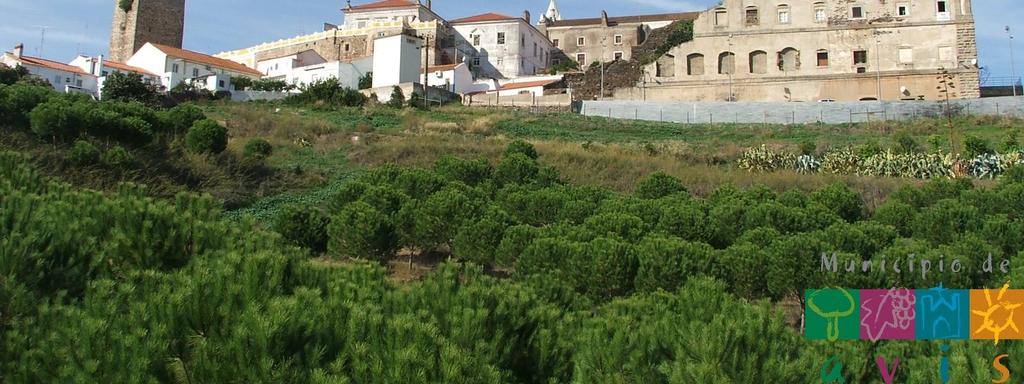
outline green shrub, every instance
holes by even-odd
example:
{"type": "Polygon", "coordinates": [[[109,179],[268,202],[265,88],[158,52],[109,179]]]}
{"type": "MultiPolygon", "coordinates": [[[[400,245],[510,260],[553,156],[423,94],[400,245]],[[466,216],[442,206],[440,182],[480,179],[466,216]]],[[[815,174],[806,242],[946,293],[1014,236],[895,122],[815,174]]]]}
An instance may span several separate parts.
{"type": "Polygon", "coordinates": [[[359,78],[358,87],[360,90],[364,90],[372,88],[373,78],[373,72],[368,72],[359,78]]]}
{"type": "Polygon", "coordinates": [[[520,154],[524,155],[529,158],[535,160],[539,157],[538,153],[532,144],[520,139],[513,140],[507,147],[505,154],[506,157],[513,154],[520,154]]]}
{"type": "Polygon", "coordinates": [[[330,255],[338,257],[347,257],[357,259],[366,259],[385,263],[393,257],[398,248],[398,237],[391,219],[387,216],[365,202],[355,202],[347,206],[331,218],[328,228],[328,251],[330,255]]]}
{"type": "Polygon", "coordinates": [[[272,155],[273,151],[273,147],[267,140],[260,138],[251,138],[246,144],[243,151],[243,156],[248,159],[262,160],[272,155]]]}
{"type": "Polygon", "coordinates": [[[504,157],[495,169],[494,176],[495,181],[502,185],[509,184],[528,184],[536,180],[540,170],[535,160],[521,153],[514,153],[504,157]]]}
{"type": "Polygon", "coordinates": [[[897,149],[899,153],[916,153],[921,152],[921,147],[919,143],[907,132],[901,131],[894,136],[894,140],[896,144],[897,149]]]}
{"type": "Polygon", "coordinates": [[[661,171],[659,171],[649,175],[637,184],[635,194],[638,198],[647,199],[656,199],[682,193],[688,193],[687,189],[683,186],[680,180],[661,171]]]}
{"type": "Polygon", "coordinates": [[[387,105],[393,108],[399,109],[404,107],[406,103],[406,99],[402,89],[398,86],[394,86],[387,105]]]}
{"type": "Polygon", "coordinates": [[[369,99],[359,91],[342,87],[339,81],[335,78],[330,78],[301,86],[298,94],[289,96],[286,100],[291,103],[307,105],[311,104],[315,106],[332,106],[363,107],[369,99]]]}
{"type": "Polygon", "coordinates": [[[83,140],[77,140],[72,148],[69,152],[69,159],[73,164],[81,166],[92,165],[98,163],[100,159],[100,152],[94,145],[87,141],[83,140]]]}
{"type": "Polygon", "coordinates": [[[702,274],[708,274],[712,272],[712,257],[713,251],[708,245],[701,243],[690,243],[671,237],[654,236],[644,238],[634,250],[639,263],[636,275],[635,284],[637,292],[653,292],[660,289],[671,292],[676,290],[683,285],[688,278],[702,274]]]}
{"type": "Polygon", "coordinates": [[[489,179],[494,168],[484,159],[472,160],[464,160],[448,155],[441,157],[435,164],[434,170],[440,175],[450,180],[457,181],[473,186],[480,184],[489,179]]]}
{"type": "Polygon", "coordinates": [[[126,170],[135,165],[135,158],[130,151],[120,146],[114,146],[104,153],[101,160],[104,165],[120,170],[126,170]]]}
{"type": "Polygon", "coordinates": [[[800,143],[800,154],[807,156],[812,156],[816,155],[817,151],[817,145],[814,141],[810,140],[805,140],[800,143]]]}
{"type": "Polygon", "coordinates": [[[198,121],[205,119],[205,116],[202,110],[193,104],[181,104],[171,108],[160,112],[159,117],[162,123],[162,126],[172,134],[177,135],[182,135],[187,133],[189,129],[198,121]]]}
{"type": "Polygon", "coordinates": [[[984,154],[995,153],[989,141],[972,135],[967,135],[964,140],[964,145],[965,155],[969,158],[973,158],[984,154]]]}
{"type": "Polygon", "coordinates": [[[1019,131],[1016,129],[1009,129],[1001,144],[1000,150],[1004,153],[1008,153],[1018,151],[1022,149],[1019,137],[1019,131]]]}
{"type": "Polygon", "coordinates": [[[103,100],[123,101],[126,102],[133,101],[147,103],[153,102],[156,98],[156,91],[152,86],[145,84],[141,75],[133,73],[112,72],[105,79],[101,93],[103,100]]]}
{"type": "Polygon", "coordinates": [[[309,249],[315,254],[323,254],[327,249],[328,236],[327,229],[330,219],[320,210],[315,207],[295,204],[290,204],[280,209],[273,221],[272,229],[282,235],[286,241],[294,245],[309,249]]]}
{"type": "Polygon", "coordinates": [[[13,128],[30,128],[30,112],[39,105],[44,103],[52,96],[58,95],[51,87],[27,84],[21,82],[6,86],[0,85],[0,126],[5,126],[13,128]]]}
{"type": "Polygon", "coordinates": [[[31,126],[32,131],[39,137],[47,140],[51,140],[55,143],[59,141],[62,142],[78,136],[80,132],[82,120],[82,116],[77,114],[72,104],[64,100],[56,99],[39,105],[32,110],[30,114],[31,126]]]}
{"type": "Polygon", "coordinates": [[[186,146],[192,153],[207,154],[217,154],[223,152],[227,146],[227,130],[216,122],[212,120],[205,119],[196,122],[190,129],[186,136],[186,146]]]}
{"type": "Polygon", "coordinates": [[[863,216],[864,209],[864,204],[859,194],[851,189],[846,185],[841,183],[836,183],[828,186],[811,194],[811,200],[817,202],[830,210],[848,222],[852,222],[859,221],[863,216]]]}
{"type": "Polygon", "coordinates": [[[24,78],[30,75],[28,71],[25,67],[19,65],[13,68],[10,67],[0,62],[0,85],[12,85],[24,78]]]}

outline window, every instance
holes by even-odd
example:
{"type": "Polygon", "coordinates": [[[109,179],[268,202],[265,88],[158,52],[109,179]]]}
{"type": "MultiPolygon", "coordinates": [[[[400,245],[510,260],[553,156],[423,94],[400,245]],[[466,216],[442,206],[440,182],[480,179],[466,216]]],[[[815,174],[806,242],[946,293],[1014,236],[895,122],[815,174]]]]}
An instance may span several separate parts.
{"type": "Polygon", "coordinates": [[[104,77],[109,76],[109,71],[102,71],[102,74],[104,77]]]}
{"type": "Polygon", "coordinates": [[[79,79],[80,80],[76,80],[76,86],[78,87],[82,87],[83,85],[83,80],[79,79]]]}
{"type": "Polygon", "coordinates": [[[826,22],[828,18],[827,15],[827,11],[824,3],[815,3],[813,8],[814,12],[814,21],[817,23],[821,23],[826,22]]]}
{"type": "Polygon", "coordinates": [[[853,52],[854,67],[857,67],[857,73],[865,73],[868,61],[867,51],[863,50],[858,50],[853,52]]]}
{"type": "Polygon", "coordinates": [[[346,52],[350,51],[351,47],[349,43],[345,43],[344,48],[344,49],[346,52]]]}
{"type": "Polygon", "coordinates": [[[577,40],[577,46],[585,46],[585,37],[578,37],[577,40]]]}
{"type": "Polygon", "coordinates": [[[851,14],[852,13],[851,17],[854,19],[862,19],[865,17],[863,7],[861,6],[854,6],[853,5],[851,14]]]}
{"type": "Polygon", "coordinates": [[[778,62],[779,69],[786,72],[799,70],[800,66],[800,52],[794,48],[788,47],[779,52],[778,57],[779,64],[778,62]]]}
{"type": "Polygon", "coordinates": [[[656,77],[674,77],[675,75],[674,71],[675,63],[675,58],[672,54],[667,54],[659,58],[656,62],[656,77]]]}
{"type": "Polygon", "coordinates": [[[621,35],[615,35],[613,40],[615,45],[621,45],[623,42],[623,36],[621,35]]]}
{"type": "Polygon", "coordinates": [[[218,83],[218,87],[220,88],[224,88],[225,86],[225,82],[223,80],[219,80],[218,83]]]}
{"type": "Polygon", "coordinates": [[[533,55],[535,58],[538,54],[538,47],[536,42],[534,42],[533,45],[533,55]]]}
{"type": "Polygon", "coordinates": [[[790,23],[790,9],[788,5],[780,5],[778,8],[778,22],[781,24],[786,24],[790,23]]]}
{"type": "Polygon", "coordinates": [[[728,13],[725,9],[720,9],[715,11],[715,26],[728,26],[728,13]]]}
{"type": "Polygon", "coordinates": [[[908,16],[909,16],[909,10],[910,12],[909,4],[905,2],[899,2],[901,3],[897,3],[897,16],[903,17],[908,16]]]}
{"type": "Polygon", "coordinates": [[[820,67],[828,67],[829,65],[829,55],[828,51],[824,50],[820,50],[818,51],[817,52],[817,66],[820,67]]]}
{"type": "Polygon", "coordinates": [[[950,15],[952,14],[949,11],[947,1],[941,0],[936,2],[937,18],[940,21],[947,21],[951,19],[950,15]]]}
{"type": "Polygon", "coordinates": [[[172,73],[177,73],[179,69],[179,68],[178,64],[172,64],[172,73]]]}
{"type": "Polygon", "coordinates": [[[497,44],[500,45],[504,45],[506,40],[506,34],[503,32],[498,32],[497,35],[497,44]]]}
{"type": "Polygon", "coordinates": [[[503,64],[503,59],[502,57],[498,57],[496,60],[496,65],[498,66],[502,66],[503,64]]]}
{"type": "Polygon", "coordinates": [[[941,13],[945,13],[948,12],[947,6],[947,2],[945,1],[939,0],[941,1],[937,1],[937,12],[941,13]]]}
{"type": "Polygon", "coordinates": [[[586,54],[582,53],[578,53],[576,56],[576,60],[581,66],[585,66],[586,64],[586,54]]]}
{"type": "Polygon", "coordinates": [[[520,46],[525,46],[525,35],[521,33],[520,46]]]}
{"type": "Polygon", "coordinates": [[[481,65],[481,61],[479,57],[474,57],[472,61],[472,65],[475,67],[479,67],[481,65]]]}
{"type": "Polygon", "coordinates": [[[724,52],[719,55],[718,62],[718,73],[721,74],[730,75],[735,73],[735,55],[731,52],[724,52]]]}
{"type": "Polygon", "coordinates": [[[617,51],[613,53],[613,56],[615,61],[618,61],[623,59],[623,52],[619,51],[617,51]]]}
{"type": "Polygon", "coordinates": [[[199,75],[199,69],[197,68],[193,68],[193,77],[198,77],[199,75]]]}
{"type": "Polygon", "coordinates": [[[554,47],[558,48],[560,45],[560,39],[553,39],[552,42],[554,47]]]}
{"type": "Polygon", "coordinates": [[[749,54],[749,66],[751,74],[763,74],[767,73],[767,52],[758,50],[760,51],[754,51],[749,54]]]}
{"type": "Polygon", "coordinates": [[[72,78],[69,77],[65,78],[65,83],[71,83],[71,79],[72,78]]]}
{"type": "Polygon", "coordinates": [[[945,62],[953,61],[953,48],[948,46],[938,47],[938,60],[945,62]]]}
{"type": "Polygon", "coordinates": [[[700,54],[695,53],[687,56],[687,74],[692,76],[703,75],[704,73],[704,56],[700,54]]]}
{"type": "Polygon", "coordinates": [[[746,25],[751,26],[759,24],[759,15],[757,7],[747,7],[745,13],[745,21],[746,25]]]}
{"type": "Polygon", "coordinates": [[[480,46],[481,44],[481,36],[479,35],[471,35],[472,41],[473,46],[480,46]]]}
{"type": "Polygon", "coordinates": [[[909,47],[903,47],[899,49],[898,53],[899,59],[900,64],[913,64],[913,49],[909,47]]]}

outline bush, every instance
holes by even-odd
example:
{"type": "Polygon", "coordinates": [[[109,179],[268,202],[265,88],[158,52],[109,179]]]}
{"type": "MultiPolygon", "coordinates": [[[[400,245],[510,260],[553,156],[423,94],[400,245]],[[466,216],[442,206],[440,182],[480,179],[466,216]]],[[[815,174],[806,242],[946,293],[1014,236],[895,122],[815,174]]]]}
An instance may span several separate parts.
{"type": "Polygon", "coordinates": [[[680,180],[661,171],[659,171],[649,175],[637,184],[635,195],[639,198],[644,199],[656,199],[680,193],[688,193],[687,189],[683,186],[680,180]]]}
{"type": "Polygon", "coordinates": [[[817,145],[814,141],[810,140],[805,140],[800,143],[800,154],[807,156],[812,156],[816,155],[817,149],[817,145]]]}
{"type": "Polygon", "coordinates": [[[539,157],[538,153],[532,144],[520,139],[516,139],[509,144],[506,149],[505,155],[506,157],[513,154],[520,154],[524,155],[529,158],[535,160],[539,157]]]}
{"type": "Polygon", "coordinates": [[[25,67],[19,65],[14,68],[12,68],[0,62],[0,85],[10,85],[14,84],[23,78],[28,76],[30,74],[25,67]]]}
{"type": "Polygon", "coordinates": [[[372,88],[373,78],[373,72],[368,72],[359,78],[358,85],[359,90],[364,90],[372,88]]]}
{"type": "Polygon", "coordinates": [[[100,151],[93,145],[89,142],[84,140],[77,140],[69,153],[69,159],[73,164],[81,166],[92,165],[98,163],[100,159],[100,151]]]}
{"type": "Polygon", "coordinates": [[[312,104],[320,106],[332,106],[363,107],[369,99],[359,91],[342,87],[337,78],[330,78],[301,86],[299,94],[289,96],[286,100],[291,103],[304,104],[312,104]]]}
{"type": "Polygon", "coordinates": [[[969,158],[973,158],[983,154],[995,153],[993,149],[988,141],[972,135],[968,135],[964,140],[964,145],[965,155],[969,158]]]}
{"type": "Polygon", "coordinates": [[[840,217],[849,222],[855,222],[862,218],[864,210],[864,204],[858,193],[850,189],[845,184],[837,183],[828,186],[811,194],[811,199],[827,208],[840,217]]]}
{"type": "Polygon", "coordinates": [[[509,184],[529,184],[537,179],[539,172],[539,168],[535,160],[520,153],[515,153],[505,156],[495,169],[494,174],[495,181],[502,185],[509,184]]]}
{"type": "Polygon", "coordinates": [[[246,159],[261,160],[265,159],[271,155],[273,151],[273,147],[267,140],[260,138],[251,138],[246,144],[244,148],[243,155],[246,159]]]}
{"type": "Polygon", "coordinates": [[[470,186],[474,186],[484,182],[490,178],[493,168],[487,161],[482,159],[474,160],[465,160],[448,155],[439,159],[435,164],[434,169],[437,174],[447,179],[464,183],[470,186]]]}
{"type": "Polygon", "coordinates": [[[402,90],[399,86],[394,86],[387,105],[393,108],[399,109],[405,106],[406,100],[405,96],[402,90]]]}
{"type": "Polygon", "coordinates": [[[55,143],[59,141],[63,141],[79,136],[82,120],[82,116],[78,115],[70,102],[60,99],[55,99],[39,105],[30,112],[31,128],[34,133],[41,138],[51,140],[55,143]]]}
{"type": "Polygon", "coordinates": [[[635,284],[637,292],[653,292],[660,289],[671,292],[675,291],[686,282],[689,277],[711,272],[711,266],[713,250],[704,243],[689,243],[672,237],[654,236],[645,238],[635,247],[635,253],[639,263],[635,280],[635,284]]]}
{"type": "Polygon", "coordinates": [[[0,126],[8,126],[14,128],[30,128],[30,113],[38,106],[44,103],[52,96],[56,96],[57,94],[52,87],[27,84],[21,82],[8,86],[4,86],[0,85],[0,126]]]}
{"type": "Polygon", "coordinates": [[[330,255],[360,259],[367,259],[383,263],[389,261],[394,255],[398,248],[397,236],[393,223],[389,217],[368,204],[363,202],[356,202],[348,205],[331,218],[328,228],[328,251],[330,255]]]}
{"type": "Polygon", "coordinates": [[[198,121],[205,119],[205,116],[202,110],[193,104],[181,104],[172,108],[162,111],[158,114],[162,127],[167,130],[172,134],[176,135],[180,135],[184,134],[198,121]]]}
{"type": "Polygon", "coordinates": [[[271,228],[282,235],[286,241],[294,245],[309,249],[315,254],[323,254],[327,249],[328,237],[327,230],[330,219],[320,210],[315,207],[295,204],[291,204],[282,208],[274,218],[271,228]]]}
{"type": "Polygon", "coordinates": [[[217,154],[222,152],[226,149],[227,143],[227,130],[216,122],[208,119],[204,119],[196,122],[188,132],[186,136],[186,146],[191,152],[201,154],[217,154]]]}
{"type": "Polygon", "coordinates": [[[120,146],[115,146],[108,150],[103,155],[101,160],[103,164],[109,167],[120,170],[126,170],[132,167],[135,162],[135,157],[126,149],[120,146]]]}
{"type": "Polygon", "coordinates": [[[156,91],[149,85],[145,84],[141,75],[132,73],[113,72],[106,77],[101,92],[102,100],[126,101],[124,102],[133,101],[148,103],[153,102],[156,98],[156,91]]]}
{"type": "Polygon", "coordinates": [[[896,144],[899,153],[916,153],[921,152],[921,147],[919,143],[908,133],[903,130],[895,135],[894,140],[896,144]]]}
{"type": "Polygon", "coordinates": [[[237,77],[233,76],[230,79],[230,83],[235,90],[243,91],[249,89],[253,86],[253,81],[250,77],[242,76],[237,77]]]}

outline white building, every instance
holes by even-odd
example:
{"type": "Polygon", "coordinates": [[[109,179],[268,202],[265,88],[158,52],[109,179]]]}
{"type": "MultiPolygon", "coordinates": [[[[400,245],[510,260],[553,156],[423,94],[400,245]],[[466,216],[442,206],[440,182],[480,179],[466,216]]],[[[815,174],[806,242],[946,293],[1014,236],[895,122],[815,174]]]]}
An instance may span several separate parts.
{"type": "Polygon", "coordinates": [[[349,0],[347,6],[343,9],[345,13],[344,28],[353,29],[363,29],[377,25],[384,25],[394,22],[416,23],[420,22],[443,21],[441,17],[431,10],[431,4],[429,0],[424,4],[418,1],[398,0],[386,0],[353,6],[349,0]]]}
{"type": "Polygon", "coordinates": [[[260,79],[264,73],[239,63],[196,52],[151,43],[147,43],[127,61],[127,65],[147,71],[159,77],[161,86],[169,90],[184,82],[190,83],[213,92],[226,91],[231,91],[230,77],[248,77],[254,79],[260,79]]]}
{"type": "Polygon", "coordinates": [[[25,68],[30,75],[49,82],[56,91],[71,93],[85,93],[93,95],[97,94],[97,76],[85,71],[78,67],[50,60],[23,55],[23,45],[19,44],[12,52],[6,52],[0,58],[0,62],[12,68],[20,66],[25,68]]]}
{"type": "Polygon", "coordinates": [[[421,50],[424,41],[417,37],[405,35],[396,35],[376,39],[374,43],[373,68],[374,75],[372,84],[373,88],[390,87],[405,83],[422,83],[422,66],[423,60],[421,50]]]}
{"type": "Polygon", "coordinates": [[[549,87],[561,81],[560,79],[546,79],[544,80],[540,80],[508,83],[500,86],[497,90],[486,92],[489,94],[497,93],[501,97],[520,95],[531,95],[539,97],[545,95],[545,90],[549,87]]]}
{"type": "Polygon", "coordinates": [[[525,12],[522,18],[490,13],[458,19],[450,22],[456,32],[456,47],[460,59],[470,63],[471,70],[478,77],[503,79],[535,75],[546,71],[550,63],[552,47],[551,43],[545,35],[529,22],[529,12],[525,12]]]}
{"type": "Polygon", "coordinates": [[[80,55],[69,64],[97,77],[96,97],[102,98],[102,93],[103,87],[108,76],[113,73],[137,74],[141,76],[143,83],[159,87],[160,85],[160,77],[152,73],[141,68],[135,67],[122,63],[106,60],[102,56],[94,57],[80,55]]]}
{"type": "Polygon", "coordinates": [[[474,86],[473,76],[466,63],[444,65],[429,67],[427,71],[428,81],[428,85],[432,87],[442,88],[451,92],[463,95],[487,89],[474,86]]]}

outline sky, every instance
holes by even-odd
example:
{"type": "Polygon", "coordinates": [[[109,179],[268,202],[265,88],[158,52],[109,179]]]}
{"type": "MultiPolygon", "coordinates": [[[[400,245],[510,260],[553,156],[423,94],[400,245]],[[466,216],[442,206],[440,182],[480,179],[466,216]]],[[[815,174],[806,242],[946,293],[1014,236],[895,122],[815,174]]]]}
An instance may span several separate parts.
{"type": "MultiPolygon", "coordinates": [[[[340,10],[346,2],[342,0],[188,0],[184,48],[207,53],[217,53],[322,30],[323,23],[340,24],[343,16],[340,10]]],[[[65,62],[72,60],[79,53],[90,55],[106,54],[114,9],[115,0],[0,0],[0,51],[10,51],[18,43],[25,43],[25,53],[65,62]],[[45,26],[45,40],[41,38],[45,26]]],[[[979,63],[991,77],[1011,77],[1010,42],[1004,29],[1007,25],[1020,37],[1013,41],[1018,60],[1017,73],[1024,72],[1024,25],[1024,3],[1020,0],[973,0],[979,48],[979,63]]],[[[719,1],[715,0],[556,0],[564,18],[598,17],[602,9],[613,15],[676,12],[702,10],[719,1]]],[[[534,20],[547,8],[548,0],[495,1],[491,0],[433,0],[434,11],[449,20],[487,12],[495,12],[518,17],[528,7],[534,20]]],[[[370,0],[354,0],[353,4],[361,4],[370,0]]]]}

